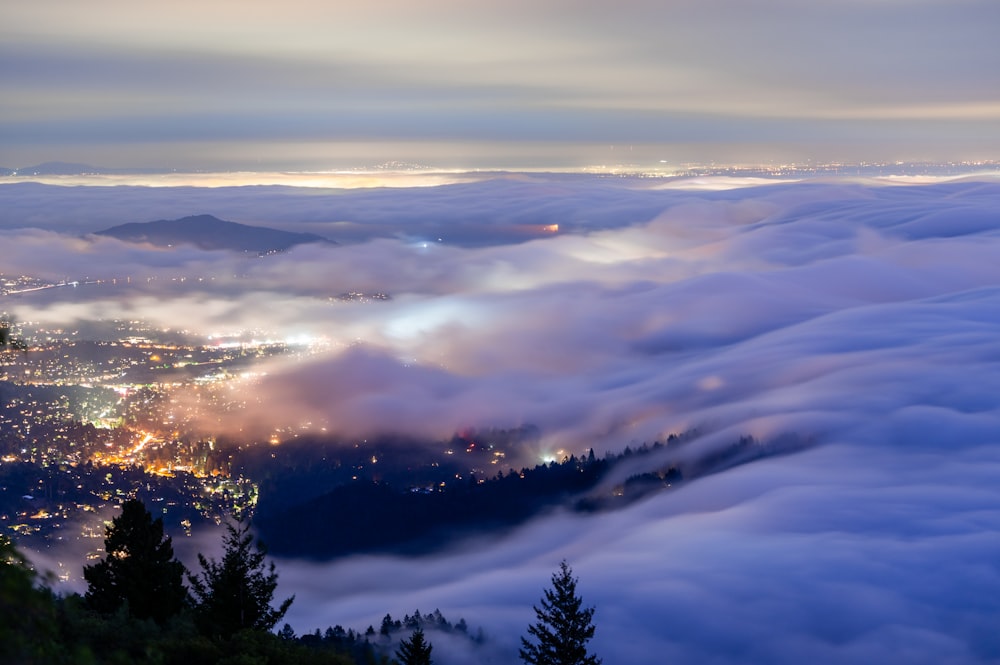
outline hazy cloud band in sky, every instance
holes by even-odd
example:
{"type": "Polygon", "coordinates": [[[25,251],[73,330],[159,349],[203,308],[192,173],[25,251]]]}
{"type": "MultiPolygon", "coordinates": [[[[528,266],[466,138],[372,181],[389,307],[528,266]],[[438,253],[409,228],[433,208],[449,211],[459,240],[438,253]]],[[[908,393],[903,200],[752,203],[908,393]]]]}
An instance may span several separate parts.
{"type": "Polygon", "coordinates": [[[399,159],[462,167],[554,165],[760,159],[994,159],[1000,144],[1000,52],[993,46],[1000,10],[992,0],[894,2],[688,1],[603,3],[555,2],[393,2],[361,7],[310,1],[150,5],[107,0],[85,3],[57,0],[43,3],[5,3],[0,13],[0,165],[15,167],[51,160],[95,161],[107,166],[323,168],[399,159]],[[634,148],[632,155],[610,154],[610,144],[634,148]],[[538,151],[538,143],[557,141],[561,148],[538,151]]]}

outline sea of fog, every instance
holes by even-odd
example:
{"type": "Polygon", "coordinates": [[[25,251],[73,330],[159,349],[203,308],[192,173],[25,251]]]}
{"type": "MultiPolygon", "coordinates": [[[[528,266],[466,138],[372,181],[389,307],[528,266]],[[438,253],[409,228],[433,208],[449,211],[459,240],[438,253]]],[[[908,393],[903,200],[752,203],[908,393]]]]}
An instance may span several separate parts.
{"type": "Polygon", "coordinates": [[[287,618],[300,633],[337,624],[360,629],[417,609],[482,627],[488,638],[483,650],[431,633],[436,663],[512,662],[542,591],[561,559],[573,566],[585,603],[596,606],[593,650],[609,663],[988,663],[1000,658],[1000,178],[916,182],[839,180],[738,184],[536,174],[480,177],[441,186],[351,189],[275,187],[62,187],[30,183],[0,185],[0,272],[52,278],[134,278],[132,288],[39,300],[27,311],[8,298],[1,307],[40,324],[138,318],[198,335],[252,328],[325,340],[327,351],[306,361],[276,361],[256,389],[272,408],[253,415],[262,427],[297,419],[321,420],[349,436],[392,430],[443,438],[460,428],[536,424],[543,433],[538,456],[596,448],[598,453],[698,429],[690,454],[706,454],[746,434],[766,442],[791,433],[811,444],[803,451],[739,466],[611,513],[586,516],[555,511],[503,536],[472,541],[432,557],[359,557],[322,564],[279,559],[280,593],[297,595],[287,618]],[[205,213],[233,221],[323,234],[341,246],[304,246],[263,259],[184,247],[166,250],[85,235],[115,224],[205,213]],[[388,293],[386,302],[340,302],[330,297],[347,291],[388,293]],[[161,288],[183,276],[191,288],[161,288]]]}

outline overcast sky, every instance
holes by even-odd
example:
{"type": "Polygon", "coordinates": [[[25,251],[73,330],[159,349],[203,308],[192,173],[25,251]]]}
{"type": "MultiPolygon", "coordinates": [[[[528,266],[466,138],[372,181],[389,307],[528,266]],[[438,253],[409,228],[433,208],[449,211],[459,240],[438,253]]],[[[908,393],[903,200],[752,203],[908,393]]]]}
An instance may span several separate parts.
{"type": "Polygon", "coordinates": [[[864,160],[996,158],[1000,143],[1000,4],[992,0],[627,0],[616,3],[562,0],[329,2],[316,0],[142,3],[120,0],[50,0],[0,4],[0,166],[19,167],[50,160],[83,161],[102,165],[189,168],[340,168],[396,159],[447,167],[548,166],[770,159],[864,160]]]}

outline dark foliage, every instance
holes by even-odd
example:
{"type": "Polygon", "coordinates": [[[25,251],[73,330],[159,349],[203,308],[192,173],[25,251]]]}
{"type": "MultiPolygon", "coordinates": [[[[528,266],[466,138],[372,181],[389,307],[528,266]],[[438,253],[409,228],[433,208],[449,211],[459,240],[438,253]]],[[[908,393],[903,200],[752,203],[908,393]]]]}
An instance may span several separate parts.
{"type": "MultiPolygon", "coordinates": [[[[485,642],[486,638],[481,628],[472,635],[464,618],[454,623],[445,618],[439,609],[429,613],[421,613],[418,609],[398,620],[388,613],[381,620],[379,631],[372,625],[364,631],[356,631],[339,625],[327,628],[322,632],[318,629],[294,639],[300,644],[314,650],[348,655],[360,663],[370,663],[387,662],[391,648],[400,633],[411,633],[418,629],[423,633],[425,644],[429,633],[452,635],[454,639],[466,639],[473,645],[479,645],[485,642]]],[[[282,630],[287,636],[290,632],[294,635],[291,627],[286,625],[282,630]]]]}
{"type": "Polygon", "coordinates": [[[259,541],[255,544],[249,521],[245,519],[235,523],[228,523],[224,539],[225,551],[221,562],[210,560],[200,554],[198,558],[203,570],[200,576],[188,576],[196,602],[195,611],[197,622],[203,633],[215,637],[228,638],[243,630],[271,631],[293,602],[294,596],[284,600],[276,610],[270,606],[277,583],[277,576],[274,563],[265,564],[266,550],[259,541]]]}
{"type": "Polygon", "coordinates": [[[129,615],[139,619],[152,619],[161,624],[180,611],[188,601],[187,591],[183,584],[184,567],[174,556],[170,537],[164,537],[162,518],[154,520],[141,501],[135,499],[124,502],[121,513],[106,529],[105,547],[106,555],[99,563],[84,568],[84,577],[88,583],[86,598],[88,606],[101,614],[112,614],[124,606],[129,615]]]}
{"type": "Polygon", "coordinates": [[[267,446],[244,446],[240,441],[222,437],[216,438],[215,449],[226,458],[231,458],[230,473],[253,479],[259,486],[260,495],[254,519],[274,517],[324,495],[340,486],[360,482],[375,482],[397,487],[439,487],[442,482],[451,483],[458,477],[467,477],[476,468],[489,468],[498,454],[514,458],[525,455],[535,448],[541,435],[537,427],[524,426],[516,429],[491,429],[454,435],[450,441],[430,441],[403,435],[387,435],[372,437],[361,444],[332,437],[304,435],[275,448],[267,446]]]}
{"type": "MultiPolygon", "coordinates": [[[[139,619],[129,613],[125,604],[112,614],[102,614],[92,609],[84,598],[76,593],[63,598],[49,591],[9,539],[0,536],[0,663],[7,665],[125,665],[135,663],[156,663],[162,665],[240,665],[254,663],[273,665],[354,665],[358,663],[388,665],[387,644],[372,643],[377,636],[373,626],[363,633],[337,626],[297,637],[288,625],[277,635],[266,630],[247,628],[226,637],[204,635],[196,622],[194,609],[187,607],[161,624],[151,619],[139,619]]],[[[392,632],[418,628],[467,635],[467,627],[464,619],[453,625],[436,610],[425,615],[417,611],[401,620],[388,619],[392,632]]]]}
{"type": "Polygon", "coordinates": [[[681,481],[681,473],[673,466],[632,479],[621,490],[606,496],[590,495],[611,469],[631,457],[645,456],[664,447],[659,443],[605,458],[571,456],[563,460],[481,479],[469,474],[460,479],[419,486],[401,486],[374,479],[347,481],[319,496],[291,507],[274,493],[262,494],[261,503],[277,502],[287,506],[282,510],[268,510],[267,505],[257,523],[276,554],[324,559],[360,552],[385,551],[408,554],[426,553],[445,546],[454,539],[474,533],[515,526],[552,507],[562,504],[586,513],[616,507],[681,481]],[[325,524],[325,529],[313,528],[317,522],[325,524]]]}
{"type": "Polygon", "coordinates": [[[573,577],[571,569],[564,560],[560,565],[560,571],[552,575],[552,588],[545,590],[540,605],[533,607],[538,621],[527,628],[534,641],[522,637],[522,647],[519,652],[520,658],[531,665],[600,665],[601,660],[587,652],[586,644],[593,636],[595,629],[592,623],[594,608],[582,608],[582,598],[576,595],[577,579],[573,577]]]}
{"type": "Polygon", "coordinates": [[[199,633],[190,612],[184,612],[162,626],[150,621],[138,620],[121,613],[105,617],[91,612],[73,595],[59,603],[60,652],[69,656],[37,662],[66,664],[121,665],[139,663],[155,663],[165,665],[241,665],[253,663],[272,665],[353,665],[354,659],[335,652],[318,653],[295,641],[282,640],[278,635],[263,631],[244,630],[226,639],[212,639],[199,633]]]}
{"type": "Polygon", "coordinates": [[[416,628],[411,635],[409,639],[402,640],[396,652],[396,655],[401,665],[432,665],[431,653],[433,648],[431,644],[425,640],[424,634],[422,628],[416,628]]]}
{"type": "Polygon", "coordinates": [[[51,595],[47,590],[36,587],[37,575],[9,538],[0,534],[0,662],[16,665],[22,663],[32,663],[46,660],[55,654],[54,640],[56,636],[54,607],[51,595]]]}
{"type": "MultiPolygon", "coordinates": [[[[88,600],[76,594],[61,598],[51,592],[8,538],[0,535],[0,663],[7,665],[128,665],[134,663],[155,663],[161,665],[241,665],[253,663],[272,665],[350,665],[381,662],[367,640],[350,651],[330,642],[318,650],[308,639],[286,640],[263,629],[245,629],[224,637],[210,637],[198,631],[193,610],[187,606],[160,624],[152,618],[137,618],[124,601],[115,612],[105,613],[94,610],[88,600]]],[[[117,530],[124,534],[123,523],[154,527],[143,507],[141,513],[133,506],[122,512],[129,517],[119,521],[117,530]]]]}

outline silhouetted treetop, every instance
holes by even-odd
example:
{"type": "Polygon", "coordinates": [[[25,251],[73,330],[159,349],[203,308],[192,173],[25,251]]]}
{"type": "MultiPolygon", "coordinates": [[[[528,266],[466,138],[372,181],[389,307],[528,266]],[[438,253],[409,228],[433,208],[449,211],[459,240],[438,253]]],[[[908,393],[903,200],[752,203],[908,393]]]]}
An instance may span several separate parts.
{"type": "Polygon", "coordinates": [[[203,555],[197,555],[203,570],[199,576],[188,576],[196,603],[195,607],[198,624],[206,634],[229,637],[245,629],[270,631],[284,615],[294,600],[294,596],[286,599],[275,609],[271,605],[278,578],[273,561],[266,565],[266,548],[258,541],[255,546],[248,518],[234,523],[227,523],[224,539],[225,552],[221,561],[209,560],[203,555]]]}
{"type": "Polygon", "coordinates": [[[84,567],[84,578],[89,583],[85,598],[90,607],[103,614],[112,614],[125,605],[130,615],[139,619],[152,618],[160,624],[179,612],[188,603],[188,593],[183,584],[184,565],[175,559],[170,537],[164,535],[162,518],[154,519],[141,501],[132,499],[122,504],[122,511],[106,529],[105,548],[106,556],[99,563],[84,567]]]}
{"type": "Polygon", "coordinates": [[[528,627],[528,632],[534,641],[521,637],[522,647],[519,651],[520,659],[531,665],[600,665],[601,660],[587,652],[586,643],[594,636],[595,628],[592,623],[594,608],[583,608],[581,599],[576,593],[577,579],[572,576],[572,570],[564,560],[560,565],[560,570],[552,575],[552,588],[545,590],[540,605],[533,607],[538,621],[528,627]]]}

